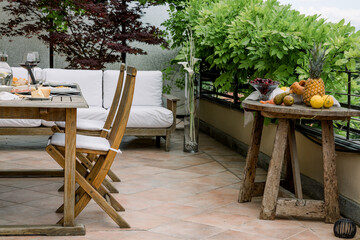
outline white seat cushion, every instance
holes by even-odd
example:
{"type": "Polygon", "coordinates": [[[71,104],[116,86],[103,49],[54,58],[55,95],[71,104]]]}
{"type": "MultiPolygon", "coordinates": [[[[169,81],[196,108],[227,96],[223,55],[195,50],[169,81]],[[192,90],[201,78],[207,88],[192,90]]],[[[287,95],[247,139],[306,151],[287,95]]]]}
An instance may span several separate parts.
{"type": "Polygon", "coordinates": [[[102,107],[102,70],[80,70],[58,69],[44,69],[44,71],[46,82],[54,82],[59,83],[63,82],[70,83],[75,83],[79,84],[82,93],[89,106],[95,106],[102,107]]]}
{"type": "MultiPolygon", "coordinates": [[[[108,110],[105,109],[101,107],[90,107],[88,108],[78,108],[77,111],[77,117],[78,121],[80,119],[93,120],[102,122],[102,126],[106,120],[108,114],[108,110]]],[[[50,127],[57,124],[53,121],[49,121],[41,120],[41,123],[43,126],[50,127]]]]}
{"type": "MultiPolygon", "coordinates": [[[[82,119],[77,119],[77,129],[80,130],[97,131],[98,131],[102,130],[105,122],[103,121],[94,120],[82,119]]],[[[63,121],[57,121],[56,124],[57,125],[61,128],[65,128],[65,122],[63,121]]]]}
{"type": "MultiPolygon", "coordinates": [[[[132,103],[132,106],[162,106],[162,87],[163,83],[161,71],[138,71],[136,77],[134,95],[132,103]]],[[[117,84],[120,70],[105,70],[104,73],[104,107],[108,109],[111,105],[117,84]]]]}
{"type": "Polygon", "coordinates": [[[0,127],[39,127],[41,124],[41,120],[39,119],[0,119],[0,127]]]}
{"type": "Polygon", "coordinates": [[[80,119],[94,120],[101,121],[105,122],[109,111],[101,107],[90,107],[88,108],[78,108],[77,111],[77,118],[80,119]]]}
{"type": "MultiPolygon", "coordinates": [[[[92,150],[105,151],[109,151],[110,149],[110,145],[109,141],[105,138],[100,137],[88,136],[77,134],[76,137],[76,148],[92,150]]],[[[61,146],[64,147],[65,145],[65,134],[63,133],[54,133],[50,139],[50,144],[57,146],[61,146]]]]}
{"type": "Polygon", "coordinates": [[[132,128],[166,128],[171,126],[173,122],[173,113],[169,110],[163,107],[151,106],[132,106],[131,109],[129,119],[127,125],[127,127],[132,128]]]}

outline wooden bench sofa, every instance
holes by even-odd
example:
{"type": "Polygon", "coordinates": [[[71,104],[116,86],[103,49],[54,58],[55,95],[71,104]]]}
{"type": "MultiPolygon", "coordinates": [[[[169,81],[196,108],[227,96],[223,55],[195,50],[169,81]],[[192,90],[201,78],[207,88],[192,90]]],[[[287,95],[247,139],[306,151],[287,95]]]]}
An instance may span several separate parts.
{"type": "MultiPolygon", "coordinates": [[[[160,138],[165,138],[165,151],[169,151],[171,134],[176,129],[176,109],[178,98],[168,95],[162,94],[162,73],[159,71],[139,71],[136,80],[134,98],[125,134],[129,136],[152,136],[156,137],[156,144],[160,145],[160,138]],[[166,107],[163,106],[163,102],[166,102],[166,107]]],[[[44,71],[45,81],[60,83],[62,82],[79,84],[83,95],[90,107],[87,109],[78,109],[78,119],[87,119],[105,121],[110,106],[115,92],[119,71],[115,70],[108,70],[104,71],[98,70],[78,70],[56,69],[37,69],[37,71],[44,71]]],[[[39,119],[0,119],[0,135],[52,135],[51,127],[55,124],[39,119]]],[[[27,72],[21,68],[12,68],[14,77],[27,77],[27,72]]]]}

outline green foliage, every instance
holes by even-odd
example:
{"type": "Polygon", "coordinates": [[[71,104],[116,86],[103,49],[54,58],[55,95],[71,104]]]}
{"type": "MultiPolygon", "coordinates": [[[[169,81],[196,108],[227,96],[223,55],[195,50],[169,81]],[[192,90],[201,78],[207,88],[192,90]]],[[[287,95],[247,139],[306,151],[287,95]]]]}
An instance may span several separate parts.
{"type": "Polygon", "coordinates": [[[323,68],[322,77],[326,85],[326,90],[335,91],[344,89],[347,78],[345,74],[337,72],[335,70],[356,70],[356,58],[360,58],[360,32],[355,32],[355,28],[343,20],[338,23],[328,23],[318,15],[310,16],[301,15],[298,11],[290,9],[290,5],[280,5],[277,0],[225,0],[189,0],[183,4],[183,10],[170,11],[170,19],[164,23],[168,33],[168,37],[172,39],[171,43],[173,48],[181,46],[185,39],[184,32],[189,25],[193,31],[197,51],[196,56],[204,60],[211,66],[223,73],[215,82],[215,86],[222,91],[231,91],[235,76],[241,84],[257,77],[270,78],[281,82],[281,85],[289,85],[296,81],[309,78],[309,51],[315,43],[322,43],[327,49],[327,58],[323,68]]]}

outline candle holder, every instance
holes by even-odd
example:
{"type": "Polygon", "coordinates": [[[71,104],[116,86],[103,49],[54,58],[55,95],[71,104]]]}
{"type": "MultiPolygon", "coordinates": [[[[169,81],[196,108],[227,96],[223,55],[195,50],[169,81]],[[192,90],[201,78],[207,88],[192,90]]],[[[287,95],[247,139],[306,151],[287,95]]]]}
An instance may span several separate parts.
{"type": "Polygon", "coordinates": [[[349,219],[344,218],[335,222],[333,230],[336,237],[341,238],[349,239],[354,238],[357,228],[356,230],[356,225],[353,221],[349,219]]]}

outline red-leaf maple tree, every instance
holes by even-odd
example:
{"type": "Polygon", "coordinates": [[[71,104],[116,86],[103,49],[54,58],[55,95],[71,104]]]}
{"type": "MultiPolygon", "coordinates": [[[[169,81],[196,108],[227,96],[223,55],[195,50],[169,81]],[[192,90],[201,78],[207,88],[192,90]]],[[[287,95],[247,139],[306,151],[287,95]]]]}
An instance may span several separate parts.
{"type": "Polygon", "coordinates": [[[106,63],[125,62],[127,53],[132,54],[147,54],[144,50],[130,43],[139,42],[155,45],[166,45],[166,41],[162,36],[162,31],[158,28],[149,24],[145,24],[140,21],[145,9],[152,5],[158,4],[161,2],[153,1],[111,0],[8,0],[0,0],[0,2],[7,2],[3,8],[3,12],[9,15],[6,21],[0,24],[0,36],[6,36],[10,38],[14,36],[37,37],[50,46],[50,57],[53,50],[66,56],[66,60],[69,64],[67,68],[98,69],[103,69],[106,63]]]}

